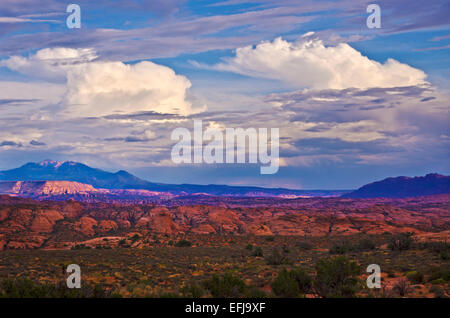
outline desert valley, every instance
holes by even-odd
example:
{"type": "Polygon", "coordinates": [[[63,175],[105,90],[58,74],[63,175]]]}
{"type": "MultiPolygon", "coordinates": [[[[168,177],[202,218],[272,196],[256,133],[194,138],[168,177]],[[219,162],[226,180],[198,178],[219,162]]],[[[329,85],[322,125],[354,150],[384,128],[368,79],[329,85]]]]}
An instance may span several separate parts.
{"type": "MultiPolygon", "coordinates": [[[[113,174],[97,171],[104,177],[95,179],[103,188],[80,182],[93,177],[91,167],[81,166],[88,172],[73,174],[69,167],[79,170],[80,164],[47,162],[34,165],[32,178],[13,181],[9,180],[0,182],[0,263],[0,278],[7,282],[3,289],[5,293],[17,293],[30,284],[36,289],[61,283],[61,268],[73,263],[81,265],[86,285],[83,296],[92,296],[96,289],[102,296],[149,297],[175,296],[196,297],[204,296],[223,297],[306,296],[310,297],[359,296],[381,297],[410,296],[443,297],[449,293],[449,270],[450,206],[449,177],[433,174],[416,178],[391,178],[365,186],[355,191],[307,191],[280,189],[212,188],[212,193],[195,192],[196,187],[209,188],[195,185],[151,185],[123,171],[127,179],[114,179],[114,187],[105,187],[113,174]],[[341,262],[357,266],[357,270],[347,273],[359,283],[337,290],[329,290],[320,285],[320,267],[323,262],[341,262]],[[383,289],[372,290],[364,287],[365,269],[370,264],[379,264],[382,270],[383,289]],[[307,287],[289,283],[289,277],[301,274],[306,277],[307,287]],[[404,195],[421,189],[425,185],[429,195],[404,195]],[[377,194],[388,189],[389,197],[377,194]],[[58,169],[66,169],[63,177],[58,169]],[[226,191],[222,196],[217,191],[226,191]],[[45,176],[50,180],[39,180],[45,176]]],[[[0,172],[3,178],[12,179],[10,172],[0,172]]],[[[20,175],[20,169],[13,172],[20,175]]]]}

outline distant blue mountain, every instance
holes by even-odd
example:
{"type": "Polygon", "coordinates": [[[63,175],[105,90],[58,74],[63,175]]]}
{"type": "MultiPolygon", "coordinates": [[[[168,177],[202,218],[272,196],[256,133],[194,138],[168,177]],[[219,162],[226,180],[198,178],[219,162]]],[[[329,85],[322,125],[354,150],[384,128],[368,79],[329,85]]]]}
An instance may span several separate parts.
{"type": "Polygon", "coordinates": [[[287,196],[291,195],[296,196],[338,196],[348,192],[347,190],[295,190],[280,188],[269,188],[221,185],[203,185],[181,184],[181,185],[157,183],[150,182],[139,178],[123,170],[113,173],[90,167],[84,164],[71,161],[60,162],[59,161],[46,160],[38,163],[28,163],[18,168],[4,171],[0,171],[0,180],[7,181],[74,181],[86,184],[90,184],[96,188],[113,189],[142,189],[161,192],[169,192],[175,194],[186,194],[203,193],[211,195],[224,196],[287,196]]]}
{"type": "Polygon", "coordinates": [[[389,178],[376,182],[365,185],[357,190],[343,195],[343,197],[352,198],[374,198],[378,197],[393,198],[397,198],[445,194],[450,194],[450,176],[448,176],[437,174],[429,174],[423,177],[403,177],[389,178]]]}

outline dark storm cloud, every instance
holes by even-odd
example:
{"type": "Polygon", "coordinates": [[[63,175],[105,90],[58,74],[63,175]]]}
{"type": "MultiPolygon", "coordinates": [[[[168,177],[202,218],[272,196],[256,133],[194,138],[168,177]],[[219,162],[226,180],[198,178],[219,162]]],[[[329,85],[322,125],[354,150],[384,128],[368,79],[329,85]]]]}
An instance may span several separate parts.
{"type": "Polygon", "coordinates": [[[101,118],[113,120],[123,120],[127,119],[134,120],[141,120],[162,119],[168,119],[181,118],[183,117],[175,114],[172,114],[160,113],[152,111],[143,111],[145,112],[140,112],[129,114],[118,114],[108,115],[101,118]]]}
{"type": "Polygon", "coordinates": [[[13,141],[1,141],[0,143],[0,147],[8,146],[17,147],[22,147],[22,144],[21,143],[17,143],[13,141]]]}
{"type": "Polygon", "coordinates": [[[30,145],[35,146],[45,146],[46,144],[47,143],[37,141],[35,140],[31,140],[30,143],[30,145]]]}
{"type": "Polygon", "coordinates": [[[400,152],[401,150],[386,143],[387,139],[383,139],[371,141],[359,142],[352,142],[346,141],[336,138],[307,138],[298,140],[295,144],[296,146],[303,155],[326,154],[338,154],[342,155],[349,154],[356,154],[361,155],[374,154],[391,153],[400,152]]]}
{"type": "Polygon", "coordinates": [[[38,99],[0,99],[0,106],[3,105],[14,105],[27,103],[31,103],[36,102],[41,100],[38,99]]]}

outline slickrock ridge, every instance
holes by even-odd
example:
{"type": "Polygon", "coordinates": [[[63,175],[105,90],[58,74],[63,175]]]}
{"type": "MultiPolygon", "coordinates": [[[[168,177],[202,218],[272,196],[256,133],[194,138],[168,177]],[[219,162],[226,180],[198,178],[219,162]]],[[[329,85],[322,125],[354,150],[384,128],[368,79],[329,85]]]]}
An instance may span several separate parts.
{"type": "Polygon", "coordinates": [[[76,182],[64,181],[13,181],[9,182],[7,181],[5,182],[0,182],[0,193],[4,194],[37,196],[42,195],[53,195],[76,194],[94,192],[99,191],[93,187],[93,186],[76,182]]]}
{"type": "Polygon", "coordinates": [[[112,202],[117,201],[124,202],[128,201],[132,202],[149,201],[155,201],[155,199],[169,199],[175,196],[169,194],[146,190],[122,189],[99,189],[95,188],[91,185],[70,181],[0,181],[0,194],[5,194],[9,195],[36,199],[37,200],[60,200],[75,199],[79,201],[94,202],[112,202]]]}

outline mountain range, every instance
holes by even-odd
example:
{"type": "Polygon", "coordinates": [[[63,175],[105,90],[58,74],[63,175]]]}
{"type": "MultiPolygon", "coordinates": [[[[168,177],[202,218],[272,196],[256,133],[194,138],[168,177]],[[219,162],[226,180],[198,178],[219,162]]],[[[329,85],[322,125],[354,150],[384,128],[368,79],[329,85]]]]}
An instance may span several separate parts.
{"type": "MultiPolygon", "coordinates": [[[[173,195],[182,195],[203,194],[217,196],[236,196],[253,197],[257,196],[290,197],[295,197],[304,196],[308,197],[317,196],[339,196],[350,191],[346,190],[298,190],[279,188],[268,188],[239,186],[217,185],[171,184],[155,183],[141,179],[123,170],[113,173],[90,167],[84,164],[71,161],[67,161],[63,162],[59,161],[46,160],[38,163],[28,163],[18,168],[4,171],[0,171],[0,180],[5,181],[70,181],[92,186],[96,189],[123,190],[144,190],[161,193],[167,193],[173,195]]],[[[40,187],[37,183],[33,187],[40,187]]]]}
{"type": "Polygon", "coordinates": [[[188,197],[188,202],[196,202],[207,197],[230,197],[253,198],[259,197],[276,198],[323,197],[364,198],[398,198],[433,195],[450,194],[450,176],[435,174],[429,174],[423,177],[401,177],[389,178],[365,185],[355,191],[345,190],[297,190],[281,188],[268,188],[244,186],[213,185],[173,184],[156,183],[141,179],[123,170],[114,173],[90,167],[84,164],[71,161],[58,161],[46,160],[38,163],[28,163],[18,168],[4,171],[0,171],[0,194],[5,194],[36,199],[61,200],[73,199],[81,201],[107,201],[151,202],[159,203],[163,200],[188,197]]]}
{"type": "Polygon", "coordinates": [[[343,195],[343,197],[352,198],[375,198],[379,197],[390,198],[396,198],[422,196],[445,194],[450,194],[450,176],[446,176],[434,173],[435,174],[428,174],[422,177],[405,177],[387,178],[383,180],[375,182],[365,185],[357,190],[343,195]]]}

